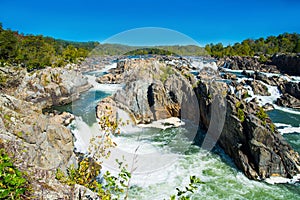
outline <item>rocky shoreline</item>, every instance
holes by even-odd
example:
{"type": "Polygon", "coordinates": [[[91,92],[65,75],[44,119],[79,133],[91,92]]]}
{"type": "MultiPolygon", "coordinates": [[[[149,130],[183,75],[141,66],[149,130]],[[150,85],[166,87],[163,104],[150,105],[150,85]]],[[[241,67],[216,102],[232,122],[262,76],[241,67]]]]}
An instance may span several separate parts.
{"type": "MultiPolygon", "coordinates": [[[[222,76],[220,81],[211,81],[219,78],[215,71],[206,66],[202,66],[200,71],[192,64],[190,59],[172,57],[158,56],[153,58],[141,59],[130,59],[118,58],[117,67],[112,69],[105,75],[98,78],[96,82],[108,84],[123,83],[125,88],[99,102],[95,112],[99,120],[108,114],[106,110],[107,106],[111,107],[109,114],[112,123],[117,117],[117,111],[121,110],[127,113],[133,125],[164,127],[184,125],[189,129],[189,123],[182,123],[176,119],[180,118],[200,126],[207,134],[201,135],[194,128],[195,134],[186,135],[200,145],[205,143],[207,148],[204,138],[214,141],[219,137],[218,143],[233,160],[238,168],[250,179],[260,180],[272,177],[282,177],[291,178],[300,173],[300,157],[285,140],[278,131],[270,119],[258,105],[255,98],[249,100],[249,91],[244,86],[250,86],[255,95],[267,96],[271,93],[266,85],[277,87],[283,93],[276,101],[277,105],[293,108],[299,108],[299,83],[291,81],[293,77],[267,76],[263,72],[277,73],[281,70],[274,65],[260,65],[256,58],[230,58],[220,59],[217,63],[219,69],[230,66],[234,69],[256,71],[252,73],[242,70],[242,75],[253,80],[246,80],[238,81],[238,77],[234,74],[225,72],[222,76]]],[[[44,114],[42,109],[57,105],[61,105],[69,103],[79,98],[80,93],[88,90],[91,86],[81,72],[94,70],[103,67],[102,63],[111,63],[111,58],[98,59],[94,58],[81,67],[49,68],[29,73],[23,70],[0,68],[1,72],[8,78],[7,87],[1,88],[0,99],[0,146],[15,155],[18,161],[16,165],[22,170],[35,174],[31,180],[35,196],[47,199],[70,198],[78,199],[84,193],[96,198],[95,194],[83,186],[77,185],[72,188],[62,184],[55,179],[55,173],[58,168],[65,169],[72,163],[77,164],[77,159],[74,150],[74,136],[66,126],[75,118],[71,113],[44,114]]],[[[266,109],[273,109],[271,104],[262,107],[266,109]]]]}
{"type": "MultiPolygon", "coordinates": [[[[210,127],[210,123],[214,120],[222,118],[221,114],[213,117],[211,111],[217,106],[221,110],[227,108],[223,127],[214,127],[215,132],[221,131],[218,143],[224,150],[234,161],[238,168],[243,171],[248,178],[258,180],[264,179],[275,176],[278,176],[290,178],[300,173],[300,157],[285,140],[276,129],[269,117],[265,114],[263,109],[254,100],[247,102],[243,100],[244,94],[236,96],[237,92],[243,89],[244,85],[249,84],[255,94],[262,95],[270,95],[267,88],[259,81],[246,81],[242,83],[233,82],[234,87],[234,91],[227,93],[230,89],[224,82],[216,82],[211,86],[210,78],[213,72],[208,68],[203,68],[196,77],[189,72],[196,69],[191,65],[171,65],[164,58],[158,59],[149,58],[151,59],[129,60],[125,60],[119,63],[116,69],[112,69],[110,73],[98,79],[99,83],[125,83],[125,88],[108,99],[100,101],[97,107],[97,113],[101,113],[103,108],[101,105],[105,102],[112,106],[114,110],[121,109],[128,112],[135,124],[143,124],[171,117],[179,117],[199,123],[204,130],[208,131],[206,136],[197,136],[197,138],[210,137],[216,137],[210,127]],[[218,104],[214,105],[215,100],[218,104]],[[196,98],[192,97],[194,93],[196,98]]],[[[263,77],[266,81],[273,82],[274,86],[279,84],[285,86],[289,82],[273,77],[263,77]]],[[[271,72],[277,72],[273,66],[271,72]]],[[[173,63],[182,61],[175,59],[173,63]]],[[[96,115],[101,119],[101,114],[96,115]]],[[[201,144],[202,141],[196,141],[201,144]]],[[[218,122],[214,124],[218,126],[218,122]]]]}
{"type": "Polygon", "coordinates": [[[77,159],[74,153],[74,138],[71,132],[66,126],[71,123],[74,118],[72,114],[68,113],[54,114],[43,114],[42,110],[47,107],[69,103],[78,98],[81,92],[88,90],[91,86],[88,84],[87,79],[80,73],[70,69],[66,68],[48,68],[30,73],[28,73],[24,70],[3,68],[1,69],[9,81],[0,94],[0,147],[5,149],[16,161],[14,164],[21,170],[33,175],[29,177],[30,184],[35,198],[42,199],[77,199],[85,193],[90,195],[96,197],[89,189],[79,185],[75,185],[75,187],[70,187],[59,182],[55,177],[57,169],[65,170],[72,163],[77,165],[77,159]]]}

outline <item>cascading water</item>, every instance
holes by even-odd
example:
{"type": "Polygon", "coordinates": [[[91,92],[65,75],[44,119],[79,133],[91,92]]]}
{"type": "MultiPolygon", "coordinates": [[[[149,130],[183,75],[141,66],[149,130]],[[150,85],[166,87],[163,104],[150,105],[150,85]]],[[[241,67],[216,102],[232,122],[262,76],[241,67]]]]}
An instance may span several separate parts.
{"type": "MultiPolygon", "coordinates": [[[[182,132],[186,130],[179,128],[172,128],[164,130],[152,128],[139,128],[133,130],[127,129],[123,129],[121,134],[112,138],[118,145],[116,150],[118,155],[125,154],[136,155],[136,158],[127,156],[127,161],[130,165],[130,169],[137,168],[136,170],[132,170],[132,176],[129,193],[129,199],[147,200],[152,199],[156,200],[169,199],[170,195],[177,193],[176,188],[182,188],[189,184],[189,176],[194,175],[198,177],[204,182],[192,196],[192,199],[300,199],[300,184],[294,184],[271,185],[263,182],[253,181],[245,177],[242,172],[238,171],[230,159],[219,148],[214,152],[207,152],[196,146],[183,136],[182,132]],[[172,162],[166,163],[162,163],[160,169],[156,164],[162,162],[160,156],[170,156],[172,162]],[[143,156],[154,155],[147,161],[143,156]],[[155,165],[155,170],[151,170],[151,164],[155,165]]],[[[89,81],[94,87],[89,91],[82,95],[80,99],[73,103],[73,111],[77,118],[70,127],[76,139],[75,145],[77,151],[86,153],[89,143],[89,139],[100,132],[96,121],[89,116],[95,117],[95,107],[98,101],[119,89],[123,85],[108,85],[96,83],[94,74],[102,75],[104,71],[87,75],[89,81]]],[[[292,128],[300,124],[298,115],[282,111],[277,109],[268,113],[275,122],[278,127],[292,128]]],[[[113,157],[110,162],[104,163],[104,168],[114,171],[114,166],[110,164],[116,159],[113,157]]],[[[296,142],[299,146],[299,135],[297,139],[291,138],[290,142],[296,142]]],[[[60,110],[70,111],[68,107],[64,105],[60,110]]],[[[270,89],[271,95],[278,95],[275,90],[270,89]]],[[[294,148],[300,153],[300,148],[294,148]]]]}

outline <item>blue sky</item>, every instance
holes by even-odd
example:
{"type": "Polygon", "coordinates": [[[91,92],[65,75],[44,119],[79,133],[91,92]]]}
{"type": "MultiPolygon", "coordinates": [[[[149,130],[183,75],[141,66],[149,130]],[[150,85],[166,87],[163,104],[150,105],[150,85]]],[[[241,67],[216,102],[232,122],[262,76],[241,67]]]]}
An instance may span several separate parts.
{"type": "MultiPolygon", "coordinates": [[[[284,32],[296,32],[300,33],[300,2],[297,0],[281,0],[265,1],[261,0],[247,1],[231,1],[213,0],[209,1],[175,0],[170,1],[150,0],[145,1],[139,0],[109,0],[105,1],[89,0],[58,0],[46,1],[41,0],[37,1],[5,0],[0,0],[0,20],[5,28],[9,28],[27,34],[41,34],[67,40],[82,41],[98,41],[102,42],[114,35],[127,30],[144,27],[158,27],[175,30],[192,38],[202,45],[209,43],[214,43],[221,42],[225,44],[231,44],[242,41],[243,39],[265,37],[269,35],[277,35],[284,32]]],[[[173,38],[184,45],[188,41],[173,38]]],[[[145,38],[152,35],[146,33],[145,38]]],[[[128,41],[129,44],[134,42],[128,41]]],[[[164,38],[168,38],[167,34],[164,38]]]]}

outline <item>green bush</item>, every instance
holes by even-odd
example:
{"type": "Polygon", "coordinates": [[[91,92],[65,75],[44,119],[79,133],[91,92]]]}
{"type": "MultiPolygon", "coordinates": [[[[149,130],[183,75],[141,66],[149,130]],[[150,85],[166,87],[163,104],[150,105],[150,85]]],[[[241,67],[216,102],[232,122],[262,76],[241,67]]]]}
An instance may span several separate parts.
{"type": "Polygon", "coordinates": [[[265,126],[266,124],[266,120],[268,117],[267,113],[264,111],[262,107],[260,107],[258,113],[257,111],[256,115],[261,121],[262,119],[262,122],[265,126]]]}
{"type": "Polygon", "coordinates": [[[201,181],[199,177],[198,179],[196,176],[190,176],[190,182],[188,186],[187,186],[183,189],[176,188],[177,192],[177,194],[176,195],[172,195],[170,196],[170,200],[176,200],[174,199],[183,200],[189,200],[192,193],[193,193],[197,190],[199,185],[202,184],[204,184],[205,183],[201,181]]]}
{"type": "Polygon", "coordinates": [[[237,113],[238,117],[242,123],[243,122],[244,122],[245,119],[244,112],[241,108],[238,108],[238,112],[237,113]]]}
{"type": "Polygon", "coordinates": [[[4,149],[0,149],[0,199],[21,199],[22,195],[24,195],[28,187],[28,185],[27,181],[23,176],[22,172],[19,171],[13,164],[9,156],[5,153],[4,149]]]}
{"type": "Polygon", "coordinates": [[[116,160],[119,165],[120,170],[121,170],[118,176],[113,176],[108,170],[104,175],[105,184],[103,186],[101,183],[97,182],[96,177],[100,174],[101,166],[97,164],[93,164],[86,158],[79,163],[78,169],[71,165],[67,170],[67,176],[58,168],[56,174],[56,179],[65,184],[72,186],[76,184],[82,185],[90,189],[98,194],[101,199],[119,199],[121,194],[128,191],[129,183],[129,179],[131,178],[131,174],[127,170],[125,166],[123,166],[123,162],[116,160]]]}

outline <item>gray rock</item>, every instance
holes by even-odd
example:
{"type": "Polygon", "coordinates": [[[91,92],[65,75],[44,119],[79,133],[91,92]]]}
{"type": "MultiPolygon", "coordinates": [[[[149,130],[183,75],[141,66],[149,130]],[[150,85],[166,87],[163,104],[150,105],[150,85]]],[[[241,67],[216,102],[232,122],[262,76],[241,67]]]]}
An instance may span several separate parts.
{"type": "Polygon", "coordinates": [[[272,57],[272,64],[276,65],[282,73],[287,73],[287,74],[295,76],[299,76],[300,74],[300,55],[296,54],[277,54],[272,57]]]}

